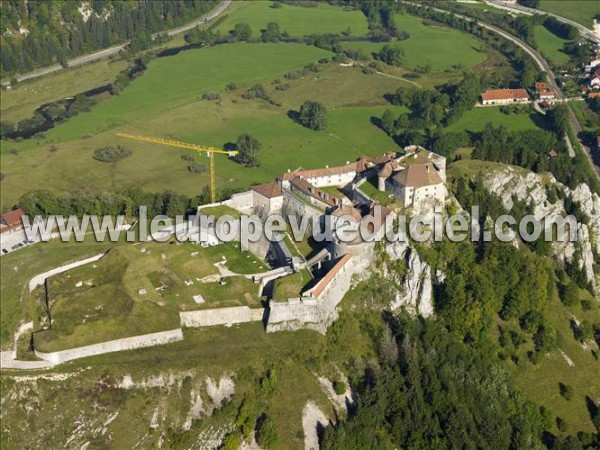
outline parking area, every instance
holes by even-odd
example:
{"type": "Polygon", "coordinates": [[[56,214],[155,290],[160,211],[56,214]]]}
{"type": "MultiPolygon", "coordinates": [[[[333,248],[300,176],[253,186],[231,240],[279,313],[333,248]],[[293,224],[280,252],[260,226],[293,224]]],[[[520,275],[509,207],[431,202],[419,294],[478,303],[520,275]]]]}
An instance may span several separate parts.
{"type": "Polygon", "coordinates": [[[33,241],[28,242],[25,234],[23,230],[16,230],[0,234],[0,254],[3,255],[7,254],[25,247],[34,243],[33,241]]]}

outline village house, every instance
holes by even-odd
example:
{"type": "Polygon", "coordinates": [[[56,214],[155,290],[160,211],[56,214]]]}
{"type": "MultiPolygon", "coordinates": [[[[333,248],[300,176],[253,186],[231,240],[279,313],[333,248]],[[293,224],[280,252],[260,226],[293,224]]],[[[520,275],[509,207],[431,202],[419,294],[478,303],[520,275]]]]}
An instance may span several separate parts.
{"type": "Polygon", "coordinates": [[[496,90],[488,90],[481,94],[482,105],[506,105],[518,103],[524,103],[528,102],[529,98],[525,89],[500,89],[496,90]]]}
{"type": "Polygon", "coordinates": [[[589,87],[592,89],[596,89],[600,88],[600,68],[596,68],[591,74],[589,78],[589,87]]]}
{"type": "Polygon", "coordinates": [[[556,99],[556,95],[554,91],[552,91],[547,83],[543,82],[535,82],[535,92],[538,99],[542,101],[552,101],[556,99]]]}
{"type": "Polygon", "coordinates": [[[22,209],[17,209],[0,215],[0,233],[10,232],[22,229],[23,225],[22,218],[25,214],[22,209]]]}

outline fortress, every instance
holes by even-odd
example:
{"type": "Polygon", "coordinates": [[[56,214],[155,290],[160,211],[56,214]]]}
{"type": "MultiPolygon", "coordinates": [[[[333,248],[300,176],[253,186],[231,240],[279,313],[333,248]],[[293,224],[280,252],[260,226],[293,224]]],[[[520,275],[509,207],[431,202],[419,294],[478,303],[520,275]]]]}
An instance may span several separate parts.
{"type": "MultiPolygon", "coordinates": [[[[267,332],[308,328],[324,332],[337,316],[336,307],[350,288],[355,275],[368,273],[375,260],[375,244],[387,218],[398,213],[423,214],[444,203],[446,196],[446,159],[422,147],[409,146],[401,156],[389,151],[374,157],[362,157],[355,161],[339,166],[308,170],[301,168],[283,173],[272,182],[253,186],[250,191],[233,195],[230,199],[211,206],[226,205],[244,214],[254,214],[264,219],[271,214],[279,214],[287,219],[309,217],[330,226],[334,232],[343,217],[345,226],[357,227],[366,226],[369,232],[377,236],[374,240],[366,242],[359,235],[350,242],[342,242],[334,236],[333,242],[325,243],[306,258],[294,258],[285,241],[257,243],[252,250],[262,258],[270,252],[279,256],[272,259],[277,267],[289,266],[289,270],[265,283],[263,294],[268,300],[264,318],[267,332]],[[286,296],[280,293],[279,286],[295,273],[307,269],[314,279],[302,287],[297,296],[286,296]],[[382,193],[387,202],[387,207],[365,192],[365,183],[369,183],[373,191],[382,193]]],[[[199,208],[200,215],[207,205],[199,208]]],[[[211,241],[216,244],[217,240],[213,235],[211,241]]]]}

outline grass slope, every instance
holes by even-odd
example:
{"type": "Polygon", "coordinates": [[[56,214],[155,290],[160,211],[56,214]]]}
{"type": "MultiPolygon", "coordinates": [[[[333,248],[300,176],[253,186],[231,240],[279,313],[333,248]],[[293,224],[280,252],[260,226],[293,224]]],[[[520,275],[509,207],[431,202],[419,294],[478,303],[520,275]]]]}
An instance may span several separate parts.
{"type": "Polygon", "coordinates": [[[58,126],[46,133],[48,140],[61,141],[78,139],[85,135],[93,134],[140,119],[156,116],[157,114],[200,99],[204,92],[222,90],[228,82],[245,83],[252,83],[278,76],[328,55],[330,52],[299,44],[251,44],[240,43],[232,45],[224,45],[197,50],[186,51],[172,57],[160,58],[152,62],[149,70],[130,85],[120,96],[111,98],[97,105],[90,113],[80,114],[64,124],[58,126]]]}
{"type": "MultiPolygon", "coordinates": [[[[429,63],[433,71],[444,71],[458,65],[466,67],[471,67],[484,61],[486,57],[485,51],[481,49],[481,44],[475,39],[464,33],[444,27],[423,25],[422,19],[406,15],[396,15],[395,18],[397,26],[410,34],[410,38],[396,43],[404,50],[405,66],[412,69],[425,66],[429,63]]],[[[345,48],[354,49],[361,49],[370,53],[378,51],[385,43],[367,42],[351,42],[343,44],[345,48]]]]}
{"type": "Polygon", "coordinates": [[[32,115],[35,109],[41,105],[58,100],[107,84],[113,82],[119,72],[127,67],[127,61],[113,61],[102,60],[95,63],[76,67],[46,75],[42,77],[20,83],[8,91],[3,91],[0,112],[3,120],[7,120],[15,123],[32,115]]]}
{"type": "Polygon", "coordinates": [[[541,10],[550,12],[575,21],[591,29],[593,25],[593,18],[595,15],[600,13],[600,5],[597,1],[589,0],[541,0],[539,8],[541,10]]]}
{"type": "Polygon", "coordinates": [[[454,132],[464,130],[475,133],[483,130],[487,123],[491,123],[496,127],[502,125],[513,131],[522,131],[536,129],[541,125],[539,114],[526,112],[508,115],[501,112],[499,107],[485,107],[481,108],[475,108],[467,112],[458,120],[445,129],[449,132],[454,132]]]}
{"type": "Polygon", "coordinates": [[[345,10],[341,8],[325,4],[320,4],[315,7],[301,7],[284,4],[279,8],[272,8],[272,1],[260,1],[234,2],[235,9],[216,29],[222,33],[228,33],[238,23],[248,23],[253,31],[253,37],[260,37],[260,30],[265,28],[270,21],[278,23],[281,31],[287,31],[291,37],[300,37],[311,34],[333,33],[337,34],[349,27],[355,36],[363,36],[367,34],[368,30],[366,18],[360,10],[345,10]]]}
{"type": "Polygon", "coordinates": [[[569,61],[569,57],[563,50],[564,44],[570,41],[560,38],[546,29],[543,25],[538,25],[534,27],[534,39],[542,53],[551,60],[554,64],[564,64],[569,61]]]}

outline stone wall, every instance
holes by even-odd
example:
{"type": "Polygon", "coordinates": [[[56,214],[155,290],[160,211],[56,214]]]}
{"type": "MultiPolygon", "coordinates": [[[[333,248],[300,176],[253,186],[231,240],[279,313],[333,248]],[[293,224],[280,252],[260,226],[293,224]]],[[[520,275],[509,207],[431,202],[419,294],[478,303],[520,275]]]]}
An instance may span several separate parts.
{"type": "Polygon", "coordinates": [[[264,311],[262,308],[258,309],[252,309],[247,306],[234,307],[210,309],[180,312],[180,317],[181,325],[185,327],[199,327],[221,325],[229,325],[257,321],[261,321],[263,317],[264,311]]]}
{"type": "Polygon", "coordinates": [[[46,279],[51,276],[59,274],[72,269],[98,260],[103,257],[107,253],[102,253],[89,258],[68,264],[61,266],[43,273],[39,274],[35,276],[30,280],[28,285],[29,289],[29,292],[31,292],[37,287],[43,285],[46,279]]]}
{"type": "Polygon", "coordinates": [[[179,328],[177,329],[113,340],[101,343],[54,352],[45,353],[35,350],[35,355],[40,358],[49,362],[53,365],[60,364],[75,359],[121,351],[160,345],[183,340],[183,331],[179,328]]]}
{"type": "Polygon", "coordinates": [[[266,332],[274,332],[284,330],[295,330],[303,328],[316,330],[324,334],[329,325],[337,318],[336,307],[350,288],[354,269],[351,257],[327,283],[325,287],[317,297],[303,297],[299,299],[289,299],[285,302],[270,302],[268,319],[266,328],[266,332]]]}

